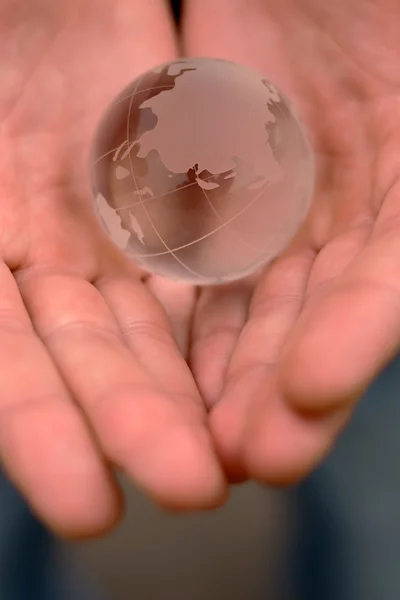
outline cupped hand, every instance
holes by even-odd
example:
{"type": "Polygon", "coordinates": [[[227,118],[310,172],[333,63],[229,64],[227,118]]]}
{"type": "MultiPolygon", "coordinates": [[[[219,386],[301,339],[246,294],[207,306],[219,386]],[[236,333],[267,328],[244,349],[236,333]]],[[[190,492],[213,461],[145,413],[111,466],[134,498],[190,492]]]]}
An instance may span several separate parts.
{"type": "MultiPolygon", "coordinates": [[[[133,78],[151,66],[173,58],[177,51],[171,17],[162,1],[115,0],[55,2],[51,0],[2,0],[0,10],[0,296],[0,463],[37,512],[55,530],[68,536],[93,536],[114,524],[121,511],[121,499],[113,470],[124,471],[161,504],[174,508],[207,508],[219,503],[226,494],[224,476],[215,458],[207,427],[205,407],[171,330],[174,325],[183,346],[185,342],[185,325],[178,314],[171,325],[155,294],[168,306],[172,297],[168,287],[156,282],[154,293],[134,268],[104,236],[92,209],[87,170],[88,146],[98,119],[111,98],[133,78]]],[[[184,299],[189,306],[192,300],[191,291],[184,299]]]]}
{"type": "Polygon", "coordinates": [[[222,460],[233,481],[248,478],[279,484],[291,483],[306,475],[326,454],[366,388],[400,348],[400,74],[399,6],[389,0],[379,2],[304,0],[189,0],[185,18],[185,49],[188,54],[224,57],[257,68],[279,86],[293,101],[308,130],[315,151],[318,174],[314,203],[306,223],[284,255],[266,268],[254,287],[250,281],[223,289],[204,289],[196,310],[190,360],[200,388],[211,409],[210,424],[222,460]]]}

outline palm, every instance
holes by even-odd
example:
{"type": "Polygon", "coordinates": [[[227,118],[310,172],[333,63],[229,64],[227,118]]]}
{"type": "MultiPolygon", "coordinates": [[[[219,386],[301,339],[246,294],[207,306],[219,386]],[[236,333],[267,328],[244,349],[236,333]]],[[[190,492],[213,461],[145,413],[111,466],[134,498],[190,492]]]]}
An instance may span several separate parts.
{"type": "MultiPolygon", "coordinates": [[[[116,92],[140,71],[174,56],[175,42],[164,4],[127,1],[105,2],[36,0],[30,3],[2,0],[1,13],[2,98],[0,102],[0,250],[3,261],[0,265],[0,361],[2,372],[0,387],[0,457],[6,470],[37,510],[53,527],[69,535],[87,535],[112,525],[119,513],[120,501],[110,464],[128,473],[160,502],[175,507],[210,506],[224,495],[224,479],[215,460],[205,425],[204,409],[191,375],[173,339],[169,323],[161,307],[132,266],[109,243],[93,219],[86,169],[88,144],[101,111],[116,92]]],[[[156,292],[165,300],[166,292],[158,283],[156,292]]]]}
{"type": "Polygon", "coordinates": [[[244,4],[222,1],[218,5],[191,0],[187,9],[185,37],[188,53],[216,55],[247,63],[265,72],[294,99],[310,131],[318,162],[318,185],[311,216],[289,250],[262,274],[248,304],[249,284],[235,286],[232,290],[204,290],[196,316],[191,363],[207,402],[212,406],[223,396],[211,414],[211,425],[223,462],[233,478],[253,477],[271,482],[292,482],[308,472],[326,453],[364,389],[397,350],[400,330],[399,277],[400,242],[398,232],[400,212],[398,151],[400,140],[398,64],[400,45],[393,25],[400,12],[389,3],[342,2],[328,7],[318,0],[263,0],[244,4]]]}

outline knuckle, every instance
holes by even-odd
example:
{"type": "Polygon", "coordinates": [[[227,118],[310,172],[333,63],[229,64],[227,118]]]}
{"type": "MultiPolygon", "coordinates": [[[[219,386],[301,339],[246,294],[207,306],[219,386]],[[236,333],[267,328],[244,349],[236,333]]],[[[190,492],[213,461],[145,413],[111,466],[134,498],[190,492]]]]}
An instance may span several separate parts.
{"type": "Polygon", "coordinates": [[[170,346],[174,345],[173,339],[169,331],[162,326],[149,321],[143,321],[131,320],[123,324],[121,328],[123,335],[128,338],[139,338],[144,337],[159,343],[165,344],[170,346]]]}
{"type": "Polygon", "coordinates": [[[54,324],[46,330],[41,332],[41,338],[45,341],[49,343],[56,338],[68,336],[89,336],[99,340],[110,341],[114,341],[120,337],[118,330],[106,325],[90,320],[74,320],[69,322],[54,324]]]}

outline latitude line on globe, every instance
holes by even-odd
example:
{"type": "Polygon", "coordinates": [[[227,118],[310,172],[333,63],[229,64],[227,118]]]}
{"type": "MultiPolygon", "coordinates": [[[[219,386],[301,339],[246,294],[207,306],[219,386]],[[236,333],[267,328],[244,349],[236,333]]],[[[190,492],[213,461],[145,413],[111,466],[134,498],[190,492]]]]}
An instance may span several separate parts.
{"type": "MultiPolygon", "coordinates": [[[[151,202],[151,201],[159,199],[163,197],[168,196],[176,192],[198,185],[196,181],[177,188],[174,190],[145,199],[139,200],[131,204],[115,209],[116,212],[122,211],[128,209],[133,208],[142,204],[151,202]]],[[[217,176],[215,175],[211,175],[208,177],[203,179],[203,181],[207,181],[217,176]]]]}
{"type": "MultiPolygon", "coordinates": [[[[167,250],[167,252],[160,254],[163,255],[171,254],[179,264],[184,267],[187,271],[199,278],[201,280],[205,278],[188,267],[174,254],[175,250],[170,249],[159,233],[157,229],[151,219],[142,199],[141,204],[150,224],[157,236],[160,240],[167,250]]],[[[128,147],[130,144],[130,121],[133,102],[134,94],[133,94],[130,101],[127,118],[127,137],[128,147]]],[[[137,193],[140,197],[139,189],[136,180],[133,169],[131,154],[129,152],[129,162],[132,179],[134,183],[137,193]]],[[[136,90],[141,80],[139,77],[136,90]]],[[[139,256],[143,258],[143,255],[139,256]]]]}
{"type": "MultiPolygon", "coordinates": [[[[251,202],[242,209],[235,215],[229,219],[222,225],[218,226],[217,228],[195,240],[184,245],[174,248],[170,252],[175,252],[179,250],[184,249],[191,246],[196,244],[201,241],[213,235],[218,231],[235,220],[238,217],[242,214],[260,198],[270,184],[270,182],[267,182],[261,191],[253,198],[251,202]]],[[[146,254],[140,254],[139,257],[142,258],[150,258],[167,255],[169,252],[160,252],[162,253],[146,254]]]]}
{"type": "MultiPolygon", "coordinates": [[[[172,192],[170,191],[145,199],[137,201],[128,205],[120,207],[115,209],[116,212],[128,209],[142,204],[143,203],[147,203],[169,195],[174,192],[183,190],[199,184],[195,181],[176,188],[172,192]]],[[[96,166],[96,164],[111,154],[115,154],[127,141],[114,148],[103,155],[94,161],[93,166],[96,166]]],[[[202,181],[208,181],[218,176],[214,174],[202,179],[202,181]]],[[[138,195],[141,196],[140,192],[138,195]]]]}
{"type": "MultiPolygon", "coordinates": [[[[115,209],[116,212],[128,209],[142,204],[143,203],[147,203],[169,195],[175,191],[179,191],[199,184],[195,181],[179,187],[172,191],[173,192],[169,191],[146,199],[138,200],[135,202],[125,206],[120,207],[115,209]]],[[[102,160],[111,154],[115,154],[122,146],[126,142],[124,142],[101,156],[93,162],[93,167],[102,160]]],[[[207,176],[202,181],[208,181],[217,176],[215,174],[207,176]]],[[[140,192],[138,195],[141,196],[140,192]]]]}

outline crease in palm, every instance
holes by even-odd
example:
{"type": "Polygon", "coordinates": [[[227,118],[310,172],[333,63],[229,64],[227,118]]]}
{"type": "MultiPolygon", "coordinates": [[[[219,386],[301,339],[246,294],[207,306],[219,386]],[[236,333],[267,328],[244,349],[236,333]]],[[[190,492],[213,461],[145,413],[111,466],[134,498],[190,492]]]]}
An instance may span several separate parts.
{"type": "MultiPolygon", "coordinates": [[[[391,37],[379,52],[386,69],[379,78],[379,60],[363,71],[362,56],[352,55],[351,34],[339,27],[347,13],[326,15],[316,1],[276,3],[249,2],[245,20],[234,11],[238,3],[221,2],[206,22],[196,1],[188,2],[182,37],[185,53],[224,56],[262,69],[295,100],[309,130],[318,157],[319,175],[314,205],[307,223],[286,253],[257,277],[219,289],[196,290],[145,277],[111,246],[94,221],[85,167],[86,150],[97,119],[110,97],[142,70],[176,56],[179,50],[165,5],[103,0],[99,6],[78,0],[67,8],[38,0],[31,5],[23,36],[9,25],[3,42],[15,72],[9,70],[0,128],[0,355],[0,461],[34,508],[54,529],[68,536],[93,536],[112,526],[121,514],[122,500],[111,465],[126,473],[161,504],[176,509],[212,507],[225,502],[228,483],[249,478],[281,484],[298,480],[322,459],[348,418],[362,392],[398,349],[400,322],[398,283],[398,203],[396,151],[398,140],[398,100],[394,66],[391,80],[390,60],[398,54],[391,37]],[[41,13],[42,30],[32,27],[41,13]],[[37,56],[22,50],[37,47],[37,56]]],[[[377,36],[373,23],[359,5],[352,17],[377,36]]],[[[3,0],[4,15],[9,3],[3,0]]]]}

